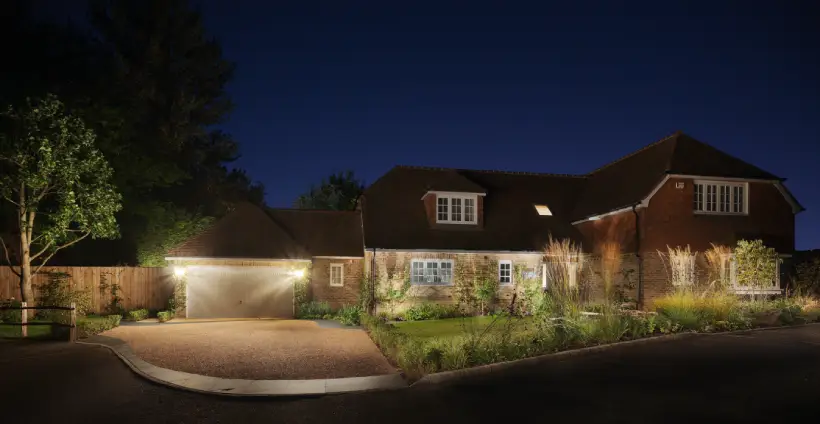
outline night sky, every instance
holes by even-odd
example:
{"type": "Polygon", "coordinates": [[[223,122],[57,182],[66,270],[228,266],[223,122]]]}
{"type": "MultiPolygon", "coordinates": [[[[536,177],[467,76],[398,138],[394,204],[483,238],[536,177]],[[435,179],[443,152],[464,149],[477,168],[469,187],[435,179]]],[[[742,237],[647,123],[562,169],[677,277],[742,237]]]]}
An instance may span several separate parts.
{"type": "Polygon", "coordinates": [[[476,1],[447,2],[391,1],[244,1],[205,0],[200,2],[208,31],[221,42],[226,56],[237,63],[237,72],[229,89],[237,108],[224,127],[240,141],[244,155],[238,163],[266,186],[270,206],[290,206],[298,194],[333,171],[353,170],[369,184],[395,164],[560,173],[584,173],[679,130],[782,177],[807,211],[797,216],[797,249],[820,248],[820,29],[817,2],[631,1],[627,9],[619,2],[533,2],[537,8],[496,1],[484,8],[476,1]]]}

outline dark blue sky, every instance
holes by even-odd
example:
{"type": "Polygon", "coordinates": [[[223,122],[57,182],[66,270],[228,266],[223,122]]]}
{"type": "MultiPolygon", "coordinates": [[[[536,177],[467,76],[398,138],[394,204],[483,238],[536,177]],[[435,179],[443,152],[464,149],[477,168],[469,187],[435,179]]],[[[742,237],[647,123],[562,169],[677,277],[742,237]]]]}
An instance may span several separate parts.
{"type": "Polygon", "coordinates": [[[604,2],[575,1],[518,3],[495,1],[485,7],[478,1],[286,1],[200,0],[207,29],[221,42],[226,56],[238,64],[235,78],[228,88],[237,106],[225,128],[240,141],[244,155],[238,163],[265,185],[270,206],[290,206],[298,194],[333,171],[352,169],[369,183],[396,164],[583,174],[680,129],[697,138],[787,179],[787,185],[808,210],[797,216],[797,248],[820,248],[820,33],[817,1],[698,1],[604,2]]]}

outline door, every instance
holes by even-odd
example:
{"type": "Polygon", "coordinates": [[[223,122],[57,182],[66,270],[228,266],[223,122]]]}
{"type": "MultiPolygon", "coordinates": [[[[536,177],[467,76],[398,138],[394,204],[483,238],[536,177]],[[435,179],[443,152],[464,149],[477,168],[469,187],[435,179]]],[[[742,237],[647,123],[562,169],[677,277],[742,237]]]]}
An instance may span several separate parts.
{"type": "Polygon", "coordinates": [[[208,266],[189,266],[187,270],[187,318],[293,318],[293,277],[284,269],[278,267],[208,266]]]}

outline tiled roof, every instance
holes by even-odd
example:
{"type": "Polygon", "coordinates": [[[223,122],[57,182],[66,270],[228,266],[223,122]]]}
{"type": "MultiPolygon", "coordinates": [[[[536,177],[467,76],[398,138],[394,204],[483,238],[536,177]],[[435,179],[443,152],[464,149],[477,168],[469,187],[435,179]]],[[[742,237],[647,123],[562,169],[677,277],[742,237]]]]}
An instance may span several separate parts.
{"type": "Polygon", "coordinates": [[[175,257],[253,258],[262,259],[309,259],[313,256],[346,256],[359,257],[363,256],[363,249],[361,225],[361,216],[358,211],[344,212],[303,210],[269,209],[265,210],[249,203],[242,203],[204,232],[189,239],[169,252],[168,256],[175,257]]]}
{"type": "Polygon", "coordinates": [[[305,247],[312,256],[340,256],[363,257],[363,242],[361,213],[357,211],[333,211],[286,209],[267,209],[268,215],[294,238],[300,245],[305,247]]]}
{"type": "Polygon", "coordinates": [[[309,259],[310,255],[306,248],[301,245],[281,227],[274,222],[260,207],[247,203],[241,203],[231,212],[200,234],[189,239],[174,248],[167,255],[171,257],[198,257],[276,259],[309,259]]]}
{"type": "Polygon", "coordinates": [[[634,205],[644,199],[667,174],[679,174],[714,177],[730,177],[752,179],[781,180],[778,177],[680,132],[675,133],[600,168],[587,175],[587,183],[572,215],[574,220],[634,205]]]}
{"type": "Polygon", "coordinates": [[[584,183],[584,178],[564,176],[455,169],[395,167],[370,186],[363,195],[363,217],[366,247],[405,249],[437,249],[539,251],[549,236],[580,240],[580,235],[567,218],[576,195],[584,183]],[[430,182],[443,173],[460,176],[478,186],[488,194],[484,198],[484,217],[483,228],[464,227],[443,229],[430,227],[420,198],[429,190],[430,182]],[[533,204],[547,204],[554,216],[538,216],[533,204]]]}

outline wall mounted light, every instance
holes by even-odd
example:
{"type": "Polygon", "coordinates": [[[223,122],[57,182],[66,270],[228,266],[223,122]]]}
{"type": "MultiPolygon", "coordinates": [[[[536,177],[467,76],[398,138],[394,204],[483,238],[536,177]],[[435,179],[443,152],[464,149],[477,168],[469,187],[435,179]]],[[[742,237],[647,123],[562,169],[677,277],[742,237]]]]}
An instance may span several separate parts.
{"type": "Polygon", "coordinates": [[[300,270],[295,270],[290,273],[293,275],[293,276],[301,278],[302,277],[305,275],[305,270],[303,269],[298,269],[300,270]]]}
{"type": "Polygon", "coordinates": [[[180,278],[185,276],[186,272],[186,271],[185,267],[179,266],[175,267],[174,268],[174,274],[175,276],[180,278]]]}

